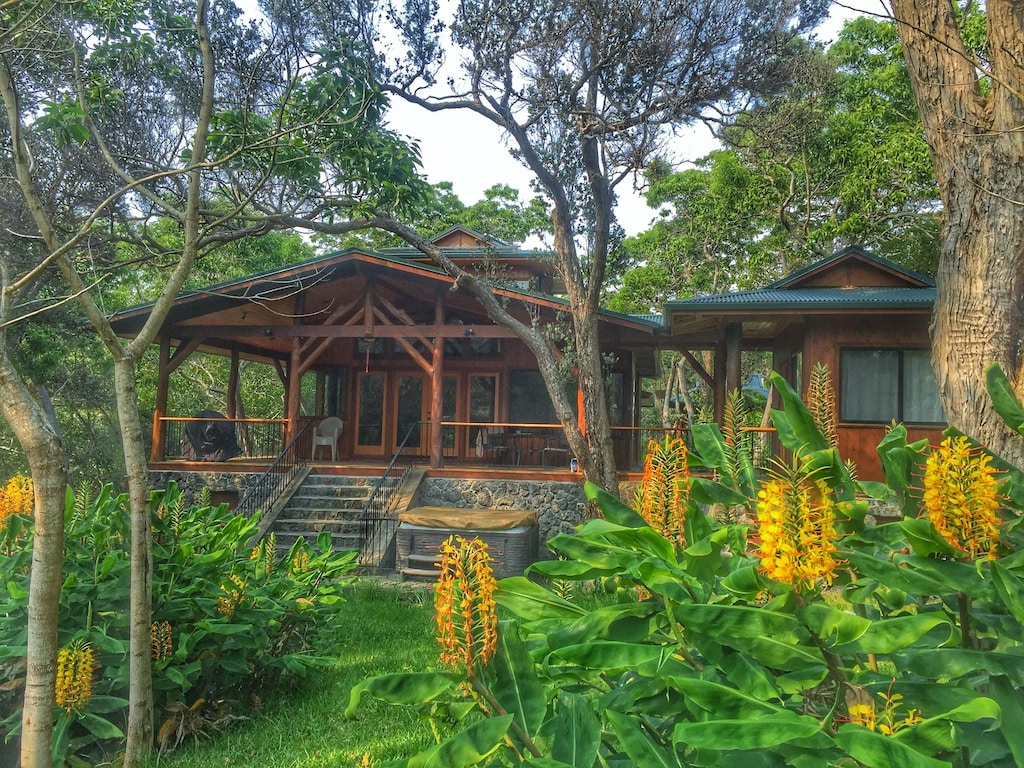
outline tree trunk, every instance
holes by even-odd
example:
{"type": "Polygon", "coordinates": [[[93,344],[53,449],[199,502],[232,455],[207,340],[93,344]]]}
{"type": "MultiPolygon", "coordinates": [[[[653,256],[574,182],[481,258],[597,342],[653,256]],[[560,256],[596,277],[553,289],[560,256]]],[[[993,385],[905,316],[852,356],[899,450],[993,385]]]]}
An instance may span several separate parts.
{"type": "Polygon", "coordinates": [[[124,766],[144,764],[153,742],[153,704],[151,654],[152,596],[151,529],[148,474],[142,430],[138,415],[134,360],[129,357],[121,357],[114,362],[116,404],[119,416],[129,492],[131,523],[130,617],[129,694],[130,701],[124,766]]]}
{"type": "Polygon", "coordinates": [[[34,489],[34,532],[29,593],[26,677],[22,716],[21,747],[21,768],[48,768],[51,764],[51,747],[55,702],[58,615],[64,552],[63,536],[65,495],[67,488],[63,447],[40,404],[35,400],[7,356],[5,344],[0,349],[0,407],[28,458],[34,489]]]}
{"type": "Polygon", "coordinates": [[[1010,0],[993,0],[987,3],[989,68],[992,76],[983,90],[972,57],[960,38],[958,22],[951,4],[937,0],[894,0],[893,11],[899,25],[904,53],[933,160],[944,207],[936,299],[931,326],[933,364],[947,420],[1012,463],[1024,465],[1024,446],[1019,436],[1009,430],[994,411],[984,385],[984,367],[993,361],[1001,364],[1020,396],[1024,387],[1022,367],[1022,302],[1024,298],[1024,189],[1024,138],[1020,132],[1024,111],[1020,96],[1024,89],[1024,21],[1010,0]]]}

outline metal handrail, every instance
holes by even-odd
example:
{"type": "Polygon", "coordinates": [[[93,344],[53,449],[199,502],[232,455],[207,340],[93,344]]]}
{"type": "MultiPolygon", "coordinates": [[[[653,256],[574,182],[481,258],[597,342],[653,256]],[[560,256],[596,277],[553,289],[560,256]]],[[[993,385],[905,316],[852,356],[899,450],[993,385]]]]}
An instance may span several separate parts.
{"type": "Polygon", "coordinates": [[[362,530],[360,549],[360,562],[365,567],[377,567],[390,542],[386,540],[393,531],[385,532],[385,522],[394,519],[391,514],[396,494],[406,474],[413,467],[413,461],[403,454],[412,435],[420,430],[422,424],[418,422],[411,425],[359,514],[362,530]],[[393,482],[387,482],[397,474],[397,479],[393,482]]]}
{"type": "Polygon", "coordinates": [[[269,511],[284,492],[289,482],[297,471],[308,465],[309,461],[306,457],[308,451],[299,449],[300,442],[309,442],[305,439],[311,423],[306,422],[291,441],[285,447],[268,468],[246,492],[235,508],[236,513],[250,517],[258,511],[269,511]]]}

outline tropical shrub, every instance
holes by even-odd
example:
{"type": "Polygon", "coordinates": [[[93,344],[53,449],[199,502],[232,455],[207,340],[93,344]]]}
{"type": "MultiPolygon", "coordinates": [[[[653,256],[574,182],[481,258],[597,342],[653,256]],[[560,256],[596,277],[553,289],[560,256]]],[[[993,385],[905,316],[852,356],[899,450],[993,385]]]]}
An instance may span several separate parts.
{"type": "MultiPolygon", "coordinates": [[[[186,506],[173,483],[166,491],[153,494],[153,681],[161,745],[166,749],[247,713],[267,686],[279,684],[283,675],[302,675],[312,666],[327,664],[340,626],[341,586],[350,582],[356,553],[332,553],[329,540],[320,540],[315,548],[301,541],[281,556],[271,538],[250,546],[259,522],[233,514],[225,505],[186,506]]],[[[119,751],[127,704],[129,571],[127,498],[106,486],[96,495],[68,492],[65,515],[65,579],[61,595],[54,765],[94,766],[105,753],[119,751]]],[[[0,598],[0,690],[0,727],[9,738],[18,729],[23,682],[32,518],[13,514],[0,532],[0,575],[7,588],[0,598]]]]}
{"type": "MultiPolygon", "coordinates": [[[[564,599],[538,581],[520,577],[501,580],[494,599],[515,618],[501,622],[494,656],[467,675],[460,669],[371,678],[353,690],[348,715],[366,694],[395,704],[416,704],[461,720],[463,727],[425,753],[393,764],[415,766],[525,765],[546,768],[570,766],[776,766],[959,767],[1024,765],[1024,591],[1024,539],[1018,514],[1024,503],[1024,475],[951,430],[942,446],[906,442],[906,430],[897,425],[879,447],[888,483],[858,483],[795,392],[775,376],[785,408],[772,415],[779,436],[794,458],[765,477],[753,478],[718,431],[708,428],[696,446],[726,469],[714,480],[690,474],[684,540],[655,531],[640,514],[595,486],[586,487],[604,517],[585,522],[574,535],[559,535],[548,544],[561,559],[536,563],[531,570],[536,577],[604,584],[604,601],[595,608],[564,599]],[[901,506],[902,521],[873,527],[864,523],[870,496],[901,506]],[[704,511],[714,502],[745,506],[747,523],[721,522],[704,511]]],[[[1019,431],[1024,430],[1024,410],[994,372],[989,382],[998,410],[1019,431]]]]}

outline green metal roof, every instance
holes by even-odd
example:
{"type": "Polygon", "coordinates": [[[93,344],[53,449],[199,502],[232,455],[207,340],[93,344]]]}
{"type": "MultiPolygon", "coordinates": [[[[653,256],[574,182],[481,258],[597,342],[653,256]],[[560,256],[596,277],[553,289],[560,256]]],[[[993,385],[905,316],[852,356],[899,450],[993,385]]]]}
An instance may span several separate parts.
{"type": "Polygon", "coordinates": [[[935,287],[911,288],[879,287],[851,288],[808,288],[782,289],[769,287],[762,289],[671,300],[665,303],[666,312],[704,312],[730,310],[816,310],[839,309],[845,310],[868,309],[930,309],[935,301],[935,287]]]}

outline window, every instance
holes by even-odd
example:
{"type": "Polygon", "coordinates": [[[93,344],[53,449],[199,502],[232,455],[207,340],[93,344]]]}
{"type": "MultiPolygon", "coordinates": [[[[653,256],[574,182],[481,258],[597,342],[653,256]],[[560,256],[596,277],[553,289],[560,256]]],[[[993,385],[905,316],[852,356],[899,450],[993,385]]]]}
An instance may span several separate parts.
{"type": "Polygon", "coordinates": [[[944,423],[944,418],[932,369],[929,350],[891,349],[843,349],[840,353],[840,422],[887,423],[893,420],[911,423],[944,423]]]}
{"type": "MultiPolygon", "coordinates": [[[[538,424],[557,424],[558,420],[542,375],[538,370],[511,370],[509,377],[509,420],[515,423],[538,424]]],[[[569,380],[562,386],[575,412],[577,386],[575,381],[569,380]]]]}

